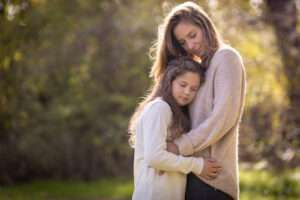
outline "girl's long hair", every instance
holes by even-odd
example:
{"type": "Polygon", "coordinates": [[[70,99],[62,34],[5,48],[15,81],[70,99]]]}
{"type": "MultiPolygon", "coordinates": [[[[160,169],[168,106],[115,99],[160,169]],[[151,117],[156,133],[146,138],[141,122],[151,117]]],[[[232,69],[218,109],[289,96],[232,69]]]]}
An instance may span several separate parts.
{"type": "Polygon", "coordinates": [[[181,22],[189,22],[200,27],[202,29],[204,37],[204,43],[205,51],[203,56],[202,54],[200,58],[204,68],[207,69],[212,58],[214,54],[221,45],[222,41],[214,25],[208,16],[201,7],[196,4],[192,2],[185,2],[185,3],[175,6],[165,18],[163,23],[159,26],[158,31],[158,35],[157,40],[150,49],[149,55],[154,62],[150,73],[150,77],[152,77],[157,82],[161,79],[167,67],[168,62],[175,57],[180,56],[188,56],[188,52],[184,50],[176,39],[173,33],[174,28],[181,22]]]}
{"type": "Polygon", "coordinates": [[[129,142],[132,147],[134,147],[135,141],[136,131],[136,127],[137,121],[143,110],[148,103],[153,100],[157,97],[160,97],[169,104],[172,112],[172,119],[169,129],[170,137],[172,140],[180,136],[180,134],[190,131],[190,123],[187,106],[181,106],[177,103],[173,97],[171,87],[172,89],[172,81],[177,77],[187,72],[193,72],[199,74],[200,80],[201,85],[204,80],[204,70],[200,63],[196,61],[189,57],[178,57],[170,61],[164,74],[162,78],[159,83],[152,86],[149,93],[145,98],[139,105],[131,118],[129,125],[129,129],[130,137],[129,142]]]}

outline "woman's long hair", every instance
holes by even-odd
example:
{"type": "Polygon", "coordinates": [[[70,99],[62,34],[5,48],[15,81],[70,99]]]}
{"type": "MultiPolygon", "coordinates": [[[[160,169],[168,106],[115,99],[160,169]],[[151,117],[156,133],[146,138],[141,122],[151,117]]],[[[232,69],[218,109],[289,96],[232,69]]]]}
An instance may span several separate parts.
{"type": "Polygon", "coordinates": [[[187,106],[181,106],[177,103],[173,97],[172,92],[172,81],[177,77],[187,72],[193,72],[199,74],[201,84],[204,80],[204,70],[200,63],[196,61],[189,57],[178,57],[169,62],[169,63],[163,77],[158,84],[154,85],[151,89],[150,93],[146,97],[139,105],[131,118],[129,126],[130,139],[129,140],[130,145],[134,147],[135,142],[136,130],[136,123],[144,108],[149,102],[153,100],[157,97],[160,97],[169,104],[172,112],[172,119],[171,123],[169,127],[170,134],[170,138],[174,139],[180,136],[181,134],[190,130],[190,122],[188,114],[187,106]]]}
{"type": "Polygon", "coordinates": [[[157,82],[161,79],[167,67],[168,62],[175,57],[180,56],[188,56],[188,52],[184,50],[176,39],[173,33],[174,28],[181,22],[189,22],[200,27],[202,29],[204,37],[204,44],[205,50],[204,55],[201,56],[201,61],[204,68],[207,69],[209,66],[210,61],[214,54],[221,45],[222,41],[214,25],[210,19],[200,6],[192,2],[186,2],[173,8],[169,14],[165,18],[163,24],[160,25],[158,31],[158,37],[156,42],[150,49],[150,56],[154,61],[150,74],[150,78],[151,76],[157,82]]]}

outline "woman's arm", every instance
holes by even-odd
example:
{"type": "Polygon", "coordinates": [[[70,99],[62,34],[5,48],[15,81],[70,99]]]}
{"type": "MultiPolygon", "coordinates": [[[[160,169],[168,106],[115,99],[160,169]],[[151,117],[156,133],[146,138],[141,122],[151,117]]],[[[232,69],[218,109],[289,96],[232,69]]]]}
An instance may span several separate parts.
{"type": "Polygon", "coordinates": [[[221,50],[218,60],[215,64],[216,69],[214,75],[214,95],[213,110],[211,114],[204,122],[200,124],[194,129],[178,138],[174,142],[178,147],[181,155],[189,156],[196,152],[203,150],[215,143],[227,133],[239,120],[242,110],[244,91],[245,76],[242,61],[238,54],[233,52],[232,50],[221,50]]]}

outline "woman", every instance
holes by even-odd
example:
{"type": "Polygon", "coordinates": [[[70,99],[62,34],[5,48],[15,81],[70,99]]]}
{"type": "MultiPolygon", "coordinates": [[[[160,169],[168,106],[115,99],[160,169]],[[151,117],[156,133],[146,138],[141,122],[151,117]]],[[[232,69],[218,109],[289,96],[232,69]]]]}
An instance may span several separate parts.
{"type": "Polygon", "coordinates": [[[176,56],[185,56],[198,57],[206,70],[205,75],[206,80],[204,84],[200,89],[194,101],[189,107],[189,112],[192,125],[192,130],[182,135],[173,141],[168,143],[167,150],[176,154],[180,154],[186,156],[196,156],[209,157],[214,159],[221,163],[222,167],[222,172],[214,179],[207,178],[192,174],[188,174],[186,190],[186,199],[199,199],[203,200],[208,199],[239,199],[238,164],[238,126],[242,113],[244,101],[246,81],[244,68],[242,60],[237,51],[223,43],[219,36],[215,27],[205,12],[197,4],[190,2],[186,2],[173,8],[160,27],[159,31],[157,44],[154,45],[152,51],[155,51],[155,61],[150,75],[158,83],[165,71],[167,63],[176,56]]]}

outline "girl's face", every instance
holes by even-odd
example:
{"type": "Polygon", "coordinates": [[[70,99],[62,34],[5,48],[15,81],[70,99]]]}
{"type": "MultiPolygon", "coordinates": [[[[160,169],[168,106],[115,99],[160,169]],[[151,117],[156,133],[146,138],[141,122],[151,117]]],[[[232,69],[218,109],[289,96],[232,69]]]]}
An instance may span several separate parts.
{"type": "Polygon", "coordinates": [[[182,21],[174,28],[173,33],[179,43],[188,54],[195,55],[201,58],[204,52],[204,38],[202,29],[198,26],[191,23],[190,22],[182,21]]]}
{"type": "Polygon", "coordinates": [[[193,72],[185,72],[185,73],[176,77],[172,82],[172,93],[173,97],[180,106],[184,106],[192,102],[194,99],[200,86],[200,77],[197,73],[193,72]]]}

